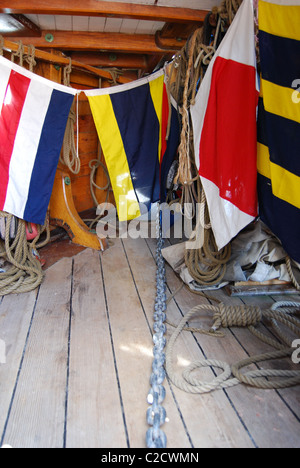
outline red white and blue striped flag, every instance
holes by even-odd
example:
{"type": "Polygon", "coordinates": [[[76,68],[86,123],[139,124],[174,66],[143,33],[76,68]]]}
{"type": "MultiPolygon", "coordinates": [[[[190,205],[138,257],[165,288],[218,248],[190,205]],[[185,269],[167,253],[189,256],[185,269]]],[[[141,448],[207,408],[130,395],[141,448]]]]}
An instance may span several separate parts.
{"type": "Polygon", "coordinates": [[[76,90],[49,81],[26,70],[4,58],[0,56],[0,210],[8,212],[26,221],[38,224],[44,223],[53,187],[55,174],[63,141],[67,120],[76,90]]]}
{"type": "Polygon", "coordinates": [[[191,109],[194,132],[195,157],[207,199],[213,231],[219,249],[223,248],[244,228],[251,223],[258,213],[257,190],[257,140],[256,117],[258,100],[254,27],[254,13],[252,0],[244,0],[235,18],[209,66],[198,93],[195,105],[191,109]]]}

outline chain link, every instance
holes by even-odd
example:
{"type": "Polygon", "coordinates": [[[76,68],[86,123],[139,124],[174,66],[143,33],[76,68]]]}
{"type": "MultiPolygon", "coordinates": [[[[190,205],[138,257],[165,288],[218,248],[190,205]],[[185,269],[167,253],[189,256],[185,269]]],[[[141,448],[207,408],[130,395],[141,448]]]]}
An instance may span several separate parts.
{"type": "Polygon", "coordinates": [[[165,399],[166,393],[165,389],[163,385],[166,377],[165,368],[165,354],[166,340],[165,336],[166,331],[166,327],[165,323],[166,319],[167,299],[166,294],[166,277],[165,262],[162,253],[164,242],[162,238],[161,217],[161,211],[158,204],[158,211],[156,228],[157,242],[156,256],[157,268],[156,280],[157,286],[157,290],[154,315],[153,338],[154,347],[153,352],[154,359],[152,366],[152,372],[150,380],[151,388],[148,395],[148,402],[151,406],[147,409],[147,422],[151,428],[147,431],[146,438],[147,448],[165,448],[167,444],[167,439],[165,434],[161,428],[165,423],[166,419],[166,412],[162,405],[165,399]]]}

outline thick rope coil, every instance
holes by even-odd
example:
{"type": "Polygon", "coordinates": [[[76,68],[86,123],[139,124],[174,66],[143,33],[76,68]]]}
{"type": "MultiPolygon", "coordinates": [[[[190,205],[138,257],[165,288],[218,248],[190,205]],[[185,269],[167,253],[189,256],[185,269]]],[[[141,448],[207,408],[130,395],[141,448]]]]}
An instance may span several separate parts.
{"type": "Polygon", "coordinates": [[[0,241],[0,256],[12,266],[0,273],[0,297],[10,294],[17,294],[31,291],[41,284],[43,278],[43,274],[41,264],[34,254],[38,237],[31,243],[27,242],[26,235],[26,224],[24,220],[19,220],[16,234],[13,240],[10,239],[11,227],[14,217],[10,214],[4,212],[0,212],[0,216],[5,219],[6,223],[5,234],[5,241],[0,241]]]}
{"type": "Polygon", "coordinates": [[[208,305],[200,305],[195,307],[183,318],[170,339],[166,351],[166,371],[173,384],[182,390],[189,393],[200,394],[235,386],[241,383],[263,389],[276,389],[292,387],[300,384],[300,372],[288,370],[259,370],[242,373],[241,369],[250,365],[269,360],[280,359],[291,356],[294,350],[291,346],[291,341],[278,326],[279,321],[297,336],[300,336],[300,321],[292,315],[299,313],[300,303],[285,302],[274,304],[273,309],[264,311],[257,307],[249,306],[239,306],[235,307],[222,304],[216,306],[208,305]],[[198,315],[200,311],[214,312],[214,325],[210,330],[200,329],[190,329],[193,331],[216,337],[225,337],[218,330],[221,326],[225,328],[235,326],[246,327],[263,341],[277,349],[274,351],[248,358],[232,365],[216,360],[205,360],[197,361],[186,368],[181,377],[174,371],[172,359],[173,349],[176,341],[188,321],[198,315]],[[224,372],[210,382],[203,382],[194,378],[192,374],[195,370],[204,367],[221,368],[224,372]],[[259,324],[263,318],[270,320],[280,338],[284,344],[270,338],[255,329],[255,325],[259,324]]]}
{"type": "Polygon", "coordinates": [[[185,263],[192,278],[199,284],[203,286],[211,286],[220,284],[226,274],[227,264],[231,255],[231,244],[228,245],[220,251],[218,250],[213,232],[211,228],[209,213],[204,191],[199,180],[197,183],[197,202],[200,207],[199,220],[195,229],[189,241],[188,246],[192,244],[192,248],[188,247],[185,252],[185,263]]]}

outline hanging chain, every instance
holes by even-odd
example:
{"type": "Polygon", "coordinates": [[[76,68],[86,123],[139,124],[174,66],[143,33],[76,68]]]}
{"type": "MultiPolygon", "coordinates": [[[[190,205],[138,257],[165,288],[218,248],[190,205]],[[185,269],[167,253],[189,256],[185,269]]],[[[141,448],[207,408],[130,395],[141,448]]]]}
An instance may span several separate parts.
{"type": "Polygon", "coordinates": [[[147,410],[147,421],[150,427],[146,436],[147,448],[165,448],[167,444],[167,439],[165,434],[161,428],[165,423],[166,419],[166,412],[162,405],[165,399],[166,393],[165,389],[163,385],[166,375],[164,366],[166,357],[164,350],[166,346],[166,340],[165,336],[166,330],[166,324],[165,326],[167,302],[166,291],[166,277],[165,262],[162,253],[164,242],[162,238],[161,215],[160,207],[158,204],[158,211],[156,231],[157,237],[157,247],[156,252],[157,272],[156,276],[157,286],[157,291],[154,316],[154,333],[153,337],[154,349],[153,353],[154,357],[152,368],[152,374],[150,380],[151,388],[148,397],[148,402],[151,406],[147,410]]]}

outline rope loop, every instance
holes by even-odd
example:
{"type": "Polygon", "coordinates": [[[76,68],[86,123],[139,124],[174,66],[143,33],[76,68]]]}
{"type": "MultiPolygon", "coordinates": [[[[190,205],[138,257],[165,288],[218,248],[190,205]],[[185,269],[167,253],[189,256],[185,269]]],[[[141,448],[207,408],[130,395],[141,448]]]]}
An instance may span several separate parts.
{"type": "Polygon", "coordinates": [[[72,68],[72,60],[69,56],[69,64],[64,67],[63,76],[64,76],[63,81],[64,79],[64,85],[70,87],[72,68]]]}
{"type": "Polygon", "coordinates": [[[286,327],[297,336],[300,336],[300,321],[292,315],[299,312],[300,303],[290,302],[280,302],[270,309],[262,310],[258,307],[252,306],[227,306],[221,303],[215,306],[207,304],[198,305],[189,311],[177,327],[170,339],[166,351],[166,372],[172,383],[180,389],[188,393],[201,394],[232,387],[242,383],[254,387],[264,389],[277,389],[293,387],[300,384],[300,374],[299,370],[271,369],[261,369],[242,372],[242,370],[252,364],[290,357],[293,352],[290,335],[285,334],[278,326],[277,321],[286,327]],[[187,322],[199,315],[199,311],[214,312],[214,325],[210,331],[190,328],[189,331],[200,333],[219,338],[223,336],[217,331],[221,326],[225,328],[236,326],[246,327],[263,342],[276,349],[260,355],[247,358],[231,365],[220,361],[208,359],[194,362],[186,368],[181,376],[174,370],[172,356],[175,343],[187,322]],[[194,371],[204,367],[219,368],[223,370],[222,374],[208,382],[201,381],[192,375],[194,371]],[[273,329],[284,344],[268,337],[254,327],[265,319],[271,322],[273,329]],[[285,309],[294,309],[289,311],[285,309]]]}
{"type": "Polygon", "coordinates": [[[263,316],[262,311],[260,307],[252,306],[227,306],[224,304],[219,304],[219,310],[213,317],[215,322],[211,330],[212,331],[216,331],[222,326],[223,328],[227,328],[235,326],[240,327],[247,327],[252,325],[254,326],[261,322],[263,316]]]}
{"type": "Polygon", "coordinates": [[[16,52],[12,52],[11,56],[11,60],[14,64],[15,58],[19,58],[19,64],[22,68],[23,67],[24,53],[24,47],[22,41],[19,41],[18,44],[18,49],[16,52]]]}
{"type": "Polygon", "coordinates": [[[33,45],[29,45],[28,48],[28,53],[29,54],[25,55],[25,61],[28,63],[29,67],[29,71],[33,72],[34,71],[34,67],[38,64],[37,63],[35,59],[35,46],[33,45]]]}

